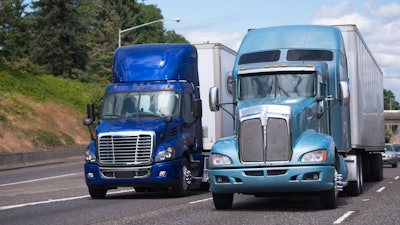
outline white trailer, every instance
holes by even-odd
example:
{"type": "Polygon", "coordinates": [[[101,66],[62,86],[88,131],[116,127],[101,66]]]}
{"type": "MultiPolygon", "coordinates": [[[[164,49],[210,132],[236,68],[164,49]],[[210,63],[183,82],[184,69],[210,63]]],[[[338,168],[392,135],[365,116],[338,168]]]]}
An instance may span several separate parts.
{"type": "Polygon", "coordinates": [[[351,151],[346,160],[349,172],[348,177],[351,186],[359,186],[357,193],[353,194],[359,194],[362,190],[362,181],[379,181],[383,179],[383,171],[381,155],[379,152],[384,152],[384,122],[383,83],[383,74],[377,62],[365,42],[356,25],[336,25],[341,31],[346,51],[349,82],[350,104],[351,151]]]}
{"type": "Polygon", "coordinates": [[[208,43],[206,44],[195,44],[198,55],[198,68],[200,88],[200,94],[203,106],[203,115],[202,119],[203,129],[203,148],[206,150],[210,150],[215,141],[223,137],[229,136],[233,135],[233,121],[232,117],[228,112],[233,113],[233,105],[229,104],[223,107],[229,112],[222,110],[216,113],[209,111],[209,99],[208,95],[210,87],[217,86],[221,91],[220,95],[221,97],[220,102],[231,103],[232,101],[232,70],[235,60],[236,52],[224,45],[217,43],[208,43]]]}

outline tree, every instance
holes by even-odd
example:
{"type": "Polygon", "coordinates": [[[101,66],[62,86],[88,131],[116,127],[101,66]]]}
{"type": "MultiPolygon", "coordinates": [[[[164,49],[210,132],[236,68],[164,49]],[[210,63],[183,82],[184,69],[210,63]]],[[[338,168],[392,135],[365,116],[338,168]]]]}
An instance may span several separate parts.
{"type": "MultiPolygon", "coordinates": [[[[160,9],[153,5],[145,5],[132,0],[92,0],[93,8],[93,19],[87,19],[86,25],[89,31],[87,38],[88,44],[90,47],[90,58],[87,67],[87,76],[86,80],[91,79],[95,76],[111,79],[112,56],[115,50],[118,46],[118,39],[119,29],[123,30],[132,27],[153,21],[163,19],[160,9]]],[[[149,43],[178,42],[187,42],[183,36],[178,35],[174,32],[165,32],[162,22],[146,26],[121,34],[121,46],[127,45],[149,43]]],[[[85,16],[90,13],[84,13],[85,16]]]]}
{"type": "Polygon", "coordinates": [[[0,54],[9,61],[14,61],[24,57],[27,57],[29,53],[29,46],[31,37],[31,33],[29,28],[28,21],[26,17],[24,17],[27,4],[24,4],[24,0],[4,0],[0,2],[0,48],[1,46],[0,54]]]}
{"type": "Polygon", "coordinates": [[[390,90],[388,90],[384,89],[384,109],[387,110],[398,110],[400,109],[398,100],[397,102],[394,95],[394,93],[390,90]]]}
{"type": "Polygon", "coordinates": [[[87,48],[84,38],[86,30],[82,23],[77,8],[79,1],[69,0],[41,0],[32,2],[33,13],[35,22],[35,37],[32,49],[31,56],[34,62],[40,65],[45,65],[49,72],[55,75],[62,75],[68,77],[73,77],[72,69],[84,69],[88,61],[87,48]]]}

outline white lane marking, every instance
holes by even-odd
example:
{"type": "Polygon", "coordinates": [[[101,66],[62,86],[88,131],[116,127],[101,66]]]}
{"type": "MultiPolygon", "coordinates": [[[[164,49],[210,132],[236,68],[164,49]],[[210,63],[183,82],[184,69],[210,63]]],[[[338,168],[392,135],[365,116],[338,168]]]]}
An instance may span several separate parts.
{"type": "MultiPolygon", "coordinates": [[[[44,201],[40,201],[36,202],[26,203],[14,205],[4,206],[0,206],[0,211],[10,209],[36,205],[52,203],[57,202],[69,201],[74,200],[86,198],[90,197],[90,195],[82,195],[84,196],[79,196],[66,198],[56,199],[51,199],[44,201]]],[[[121,191],[116,191],[109,193],[112,194],[116,194],[128,192],[132,192],[134,190],[119,190],[121,191]]]]}
{"type": "Polygon", "coordinates": [[[398,180],[400,177],[400,176],[397,176],[393,179],[398,180]]]}
{"type": "Polygon", "coordinates": [[[189,204],[194,204],[206,201],[212,200],[212,198],[208,198],[204,199],[195,201],[189,202],[189,204]]]}
{"type": "Polygon", "coordinates": [[[387,187],[382,187],[375,192],[381,192],[387,187]]]}
{"type": "Polygon", "coordinates": [[[369,201],[371,199],[362,199],[363,202],[369,201]]]}
{"type": "Polygon", "coordinates": [[[0,187],[15,185],[20,184],[28,183],[33,182],[46,180],[60,178],[64,177],[73,176],[80,174],[82,173],[70,173],[72,174],[68,174],[56,176],[42,178],[29,180],[17,182],[2,184],[0,184],[0,187]]]}
{"type": "Polygon", "coordinates": [[[347,212],[333,223],[334,224],[339,224],[341,223],[353,213],[356,211],[349,211],[347,212]]]}

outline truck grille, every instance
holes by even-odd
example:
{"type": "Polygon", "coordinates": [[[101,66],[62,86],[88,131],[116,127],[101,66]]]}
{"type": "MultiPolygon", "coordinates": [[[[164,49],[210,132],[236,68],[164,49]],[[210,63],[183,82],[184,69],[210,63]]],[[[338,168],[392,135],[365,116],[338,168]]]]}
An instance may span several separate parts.
{"type": "Polygon", "coordinates": [[[99,156],[99,160],[100,164],[107,165],[138,165],[147,164],[151,162],[151,158],[153,146],[153,133],[135,133],[129,132],[123,133],[119,133],[110,133],[104,134],[99,136],[98,144],[99,156]]]}
{"type": "Polygon", "coordinates": [[[268,118],[266,126],[263,126],[259,118],[253,118],[242,121],[239,132],[239,144],[241,161],[245,163],[258,162],[287,161],[289,161],[291,156],[290,139],[287,122],[285,119],[279,118],[268,118]]]}

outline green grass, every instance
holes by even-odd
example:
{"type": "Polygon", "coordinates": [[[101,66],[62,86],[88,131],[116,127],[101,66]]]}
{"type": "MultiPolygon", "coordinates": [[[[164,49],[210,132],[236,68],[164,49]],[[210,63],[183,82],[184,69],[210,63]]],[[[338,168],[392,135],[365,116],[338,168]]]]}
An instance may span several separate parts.
{"type": "MultiPolygon", "coordinates": [[[[105,85],[99,85],[87,83],[83,83],[76,80],[61,78],[63,77],[57,77],[50,75],[34,75],[9,68],[0,64],[0,94],[13,93],[21,94],[35,101],[40,101],[53,100],[61,104],[71,108],[82,114],[86,113],[86,104],[89,102],[99,102],[99,98],[100,98],[104,89],[105,85]]],[[[28,109],[21,108],[23,109],[13,109],[18,113],[25,113],[28,109]]]]}
{"type": "MultiPolygon", "coordinates": [[[[14,136],[22,140],[26,140],[33,144],[37,149],[45,147],[51,147],[74,144],[75,140],[70,133],[64,132],[54,127],[49,128],[47,124],[42,126],[35,118],[42,116],[35,107],[39,104],[40,108],[47,105],[55,103],[76,112],[79,117],[84,118],[86,115],[86,103],[91,102],[98,106],[106,84],[83,83],[75,80],[49,75],[32,74],[23,70],[13,69],[5,65],[0,63],[0,128],[4,129],[14,134],[14,136]],[[36,103],[27,105],[26,101],[36,103]]],[[[0,139],[5,135],[0,131],[0,139]]],[[[83,124],[76,124],[76,126],[83,126],[83,124]]],[[[0,147],[0,152],[5,150],[0,147]]],[[[58,120],[63,121],[62,116],[58,120]]],[[[49,112],[53,114],[58,112],[49,112]]]]}

